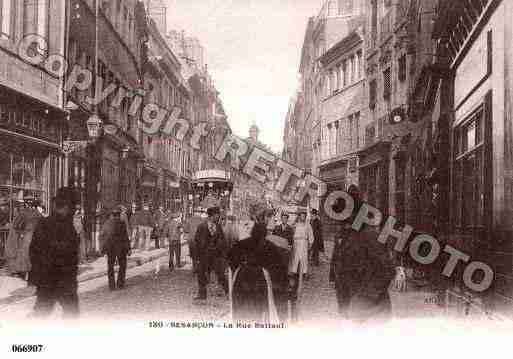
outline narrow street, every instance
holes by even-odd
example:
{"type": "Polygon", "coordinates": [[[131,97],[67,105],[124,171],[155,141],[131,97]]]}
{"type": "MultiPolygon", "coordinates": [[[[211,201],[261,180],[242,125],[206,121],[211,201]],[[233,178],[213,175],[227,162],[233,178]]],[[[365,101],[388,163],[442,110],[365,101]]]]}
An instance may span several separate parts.
{"type": "MultiPolygon", "coordinates": [[[[218,321],[229,320],[229,305],[228,298],[224,296],[221,288],[216,285],[210,285],[207,303],[195,303],[193,299],[197,290],[197,282],[189,264],[182,269],[170,272],[167,266],[167,257],[162,258],[159,272],[156,274],[156,262],[147,263],[128,274],[127,285],[124,290],[110,291],[105,277],[96,279],[82,283],[79,290],[81,318],[86,321],[107,321],[124,320],[148,321],[152,320],[193,322],[198,321],[218,321]]],[[[305,284],[303,296],[303,304],[300,315],[301,324],[333,322],[336,317],[336,307],[335,292],[327,281],[329,267],[327,263],[323,263],[320,267],[314,269],[311,280],[305,284]]],[[[0,316],[4,322],[15,322],[19,324],[28,316],[34,303],[33,297],[0,309],[0,316]]],[[[49,319],[56,320],[60,318],[61,311],[59,305],[49,319]]],[[[212,278],[215,283],[214,274],[212,278]]]]}
{"type": "MultiPolygon", "coordinates": [[[[192,271],[191,264],[187,262],[183,268],[170,272],[167,265],[169,257],[163,257],[158,260],[146,263],[129,271],[127,275],[127,287],[123,290],[109,291],[106,276],[80,283],[79,289],[81,320],[94,322],[103,321],[109,322],[116,321],[144,321],[221,322],[229,320],[229,301],[215,281],[216,276],[212,275],[212,281],[217,284],[208,286],[208,298],[206,303],[199,303],[192,301],[197,291],[197,281],[192,271]]],[[[334,329],[343,327],[344,323],[338,315],[334,285],[329,282],[329,259],[331,255],[332,245],[329,241],[326,246],[327,252],[321,255],[321,265],[317,267],[310,266],[311,279],[305,281],[300,303],[299,320],[294,326],[305,328],[321,327],[334,329]]],[[[428,300],[432,294],[425,292],[397,293],[391,291],[394,318],[399,319],[418,317],[433,317],[442,315],[442,310],[428,300]]],[[[4,323],[22,324],[32,309],[35,298],[31,297],[0,308],[0,316],[4,323]]],[[[62,315],[59,305],[49,319],[52,321],[59,320],[62,315]]]]}

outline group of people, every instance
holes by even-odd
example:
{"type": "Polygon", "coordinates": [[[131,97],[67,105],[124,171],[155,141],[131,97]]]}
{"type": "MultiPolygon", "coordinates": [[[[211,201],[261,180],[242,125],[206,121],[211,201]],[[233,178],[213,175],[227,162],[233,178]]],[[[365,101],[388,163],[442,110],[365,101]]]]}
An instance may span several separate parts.
{"type": "MultiPolygon", "coordinates": [[[[272,211],[265,209],[255,214],[253,227],[248,238],[240,238],[234,218],[223,215],[218,207],[212,207],[207,210],[207,218],[195,223],[190,220],[183,224],[178,215],[163,216],[157,222],[159,247],[164,239],[168,241],[170,250],[170,269],[181,266],[181,245],[187,241],[198,282],[197,300],[205,300],[211,272],[215,272],[219,284],[227,295],[232,284],[233,315],[236,320],[266,320],[262,316],[270,316],[270,300],[274,305],[278,316],[283,322],[287,313],[287,301],[295,302],[298,282],[308,273],[309,260],[315,265],[319,265],[319,253],[324,251],[320,221],[317,211],[312,209],[310,222],[306,220],[306,212],[299,213],[296,223],[290,226],[288,213],[281,214],[281,223],[274,225],[272,211]],[[233,276],[230,284],[226,272],[229,267],[233,276]],[[274,236],[284,238],[283,244],[272,240],[274,236]]],[[[23,221],[15,221],[15,228],[22,233],[29,233],[27,238],[28,256],[25,260],[29,265],[21,268],[29,273],[27,280],[36,287],[37,298],[33,313],[37,316],[47,315],[56,303],[60,302],[66,315],[78,315],[77,275],[80,252],[80,237],[73,219],[77,203],[72,189],[62,187],[53,200],[54,207],[50,217],[44,217],[34,208],[27,208],[23,221]]],[[[348,189],[355,201],[354,213],[343,225],[337,236],[331,261],[330,280],[335,283],[336,293],[340,313],[352,319],[361,319],[386,317],[390,310],[388,287],[395,275],[394,261],[390,251],[376,240],[378,229],[368,226],[356,232],[351,225],[362,202],[357,186],[348,189]]],[[[134,245],[134,230],[140,233],[139,223],[130,232],[130,220],[123,217],[123,208],[115,206],[103,227],[101,234],[102,254],[107,255],[109,287],[114,290],[125,286],[126,261],[134,245]],[[116,262],[120,265],[117,280],[114,274],[114,266],[116,262]]]]}
{"type": "Polygon", "coordinates": [[[281,213],[281,223],[273,226],[273,210],[261,209],[254,217],[254,224],[248,238],[240,238],[234,231],[234,226],[226,222],[218,207],[212,207],[207,210],[207,218],[198,225],[190,245],[191,255],[197,265],[198,293],[194,300],[205,300],[207,296],[207,286],[212,272],[215,272],[218,283],[228,295],[229,289],[226,273],[228,265],[232,271],[234,317],[240,319],[258,319],[269,310],[268,299],[271,291],[278,317],[285,319],[288,299],[294,299],[300,275],[306,276],[308,272],[308,263],[310,259],[314,265],[319,265],[319,253],[325,251],[319,216],[316,210],[312,210],[310,222],[306,220],[307,215],[306,211],[299,213],[297,221],[294,225],[289,224],[289,213],[281,213]],[[286,244],[278,245],[268,238],[270,234],[286,239],[286,244]]]}

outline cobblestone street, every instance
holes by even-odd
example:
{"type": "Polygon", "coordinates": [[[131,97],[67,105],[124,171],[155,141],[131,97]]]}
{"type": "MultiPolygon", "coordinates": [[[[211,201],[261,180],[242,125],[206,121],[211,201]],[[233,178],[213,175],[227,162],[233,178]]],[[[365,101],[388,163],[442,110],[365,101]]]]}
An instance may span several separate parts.
{"type": "MultiPolygon", "coordinates": [[[[147,321],[151,320],[174,321],[223,321],[229,319],[229,303],[222,290],[217,284],[209,286],[209,293],[207,303],[197,303],[193,301],[197,288],[197,282],[189,263],[182,269],[170,272],[167,266],[167,256],[159,260],[147,263],[128,272],[127,289],[112,292],[108,290],[106,276],[81,283],[79,291],[80,296],[81,318],[88,321],[109,320],[107,321],[126,320],[147,321]]],[[[332,245],[328,241],[326,254],[321,254],[321,265],[317,267],[310,266],[311,275],[309,280],[305,281],[301,299],[297,326],[306,328],[317,327],[339,328],[343,324],[337,313],[337,308],[334,285],[328,281],[329,275],[329,259],[331,255],[332,245]]],[[[432,317],[441,315],[441,309],[429,300],[431,294],[423,291],[400,293],[390,291],[394,317],[400,319],[416,317],[432,317]]],[[[0,314],[4,320],[13,322],[25,319],[30,312],[34,302],[34,296],[20,302],[0,308],[0,314]]],[[[50,320],[60,318],[60,310],[58,306],[50,320]]]]}

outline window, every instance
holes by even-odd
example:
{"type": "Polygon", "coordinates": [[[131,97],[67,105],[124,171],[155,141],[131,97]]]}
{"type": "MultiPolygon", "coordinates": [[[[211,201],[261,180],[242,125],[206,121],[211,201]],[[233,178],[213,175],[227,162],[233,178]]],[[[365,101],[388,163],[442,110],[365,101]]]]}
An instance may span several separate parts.
{"type": "Polygon", "coordinates": [[[406,80],[406,55],[403,55],[399,58],[398,63],[398,80],[402,82],[406,80]]]}
{"type": "Polygon", "coordinates": [[[365,129],[365,145],[368,146],[374,143],[375,137],[376,136],[375,132],[375,124],[373,123],[368,125],[367,125],[365,129]]]}
{"type": "Polygon", "coordinates": [[[341,79],[341,75],[340,66],[337,66],[335,70],[336,72],[336,85],[337,89],[338,89],[342,88],[341,79]]]}
{"type": "Polygon", "coordinates": [[[35,33],[39,35],[48,41],[48,29],[49,25],[48,21],[49,9],[49,0],[24,0],[23,7],[23,30],[24,34],[31,34],[35,33]]]}
{"type": "Polygon", "coordinates": [[[357,79],[361,79],[362,77],[362,69],[363,65],[362,60],[362,53],[363,52],[359,51],[357,53],[357,79]]]}
{"type": "Polygon", "coordinates": [[[0,39],[5,38],[10,38],[12,35],[12,13],[13,7],[12,0],[0,0],[0,22],[1,26],[0,33],[0,39]]]}
{"type": "Polygon", "coordinates": [[[342,65],[343,69],[343,85],[344,87],[347,86],[349,81],[348,76],[348,65],[346,60],[344,60],[342,65]]]}
{"type": "Polygon", "coordinates": [[[377,83],[375,79],[373,80],[371,80],[369,84],[369,107],[372,109],[374,109],[376,104],[377,96],[377,83]]]}
{"type": "Polygon", "coordinates": [[[353,137],[355,140],[354,142],[356,150],[360,145],[359,131],[360,125],[360,113],[358,112],[354,114],[353,121],[353,131],[354,129],[353,137]]]}
{"type": "Polygon", "coordinates": [[[375,47],[377,40],[377,0],[371,0],[371,47],[375,47]]]}
{"type": "Polygon", "coordinates": [[[385,100],[389,100],[390,99],[391,91],[391,81],[390,68],[387,68],[387,69],[383,71],[383,97],[385,100]]]}
{"type": "Polygon", "coordinates": [[[337,13],[337,4],[335,0],[330,0],[328,4],[328,16],[335,16],[337,13]]]}
{"type": "Polygon", "coordinates": [[[353,0],[339,0],[339,15],[349,15],[353,13],[354,6],[353,2],[355,1],[353,0]]]}
{"type": "Polygon", "coordinates": [[[453,219],[456,226],[464,228],[472,228],[479,227],[484,225],[484,180],[485,175],[484,166],[484,111],[482,107],[476,111],[461,125],[454,129],[454,144],[455,154],[453,189],[453,219]]]}
{"type": "Polygon", "coordinates": [[[395,202],[396,218],[400,221],[404,223],[405,219],[405,174],[406,168],[404,159],[397,159],[395,162],[396,169],[395,170],[396,173],[395,178],[396,182],[395,187],[395,202]]]}

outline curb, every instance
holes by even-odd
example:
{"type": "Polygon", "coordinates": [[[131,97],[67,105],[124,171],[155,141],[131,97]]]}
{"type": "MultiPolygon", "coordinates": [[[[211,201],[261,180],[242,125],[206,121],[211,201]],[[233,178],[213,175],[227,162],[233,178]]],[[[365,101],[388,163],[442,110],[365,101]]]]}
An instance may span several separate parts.
{"type": "MultiPolygon", "coordinates": [[[[165,251],[158,254],[154,254],[147,257],[132,257],[132,260],[127,261],[127,271],[133,268],[141,266],[146,263],[154,261],[158,259],[169,255],[169,251],[165,251]]],[[[5,307],[19,303],[27,299],[36,296],[33,294],[23,296],[16,296],[16,295],[3,298],[0,301],[0,310],[4,309],[5,307]],[[16,298],[16,300],[13,299],[16,298]]],[[[107,275],[108,272],[106,268],[104,271],[89,274],[77,277],[77,281],[79,284],[85,282],[99,278],[107,275]]],[[[187,244],[186,243],[182,243],[182,247],[187,244]]]]}

